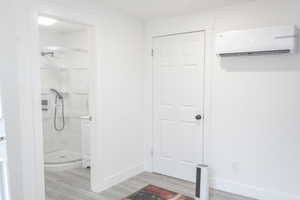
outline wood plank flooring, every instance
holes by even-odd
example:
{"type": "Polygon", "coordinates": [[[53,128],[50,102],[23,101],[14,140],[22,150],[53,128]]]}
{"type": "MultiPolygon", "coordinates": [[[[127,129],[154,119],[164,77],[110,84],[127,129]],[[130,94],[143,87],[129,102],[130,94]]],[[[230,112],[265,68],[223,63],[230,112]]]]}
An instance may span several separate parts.
{"type": "MultiPolygon", "coordinates": [[[[90,191],[90,173],[88,169],[74,169],[70,170],[58,172],[48,171],[45,172],[46,194],[46,200],[121,200],[125,197],[129,195],[150,184],[164,188],[182,194],[193,197],[195,185],[189,182],[184,181],[177,179],[165,176],[145,172],[138,175],[132,178],[101,193],[95,193],[90,191]]],[[[252,199],[215,190],[210,190],[210,200],[254,200],[252,199]]]]}

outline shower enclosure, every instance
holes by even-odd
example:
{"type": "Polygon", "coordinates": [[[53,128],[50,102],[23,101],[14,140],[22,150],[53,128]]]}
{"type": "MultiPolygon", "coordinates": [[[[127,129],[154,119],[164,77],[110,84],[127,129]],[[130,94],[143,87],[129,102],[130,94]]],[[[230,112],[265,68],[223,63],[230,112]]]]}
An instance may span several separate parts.
{"type": "Polygon", "coordinates": [[[86,127],[89,122],[89,67],[90,62],[89,55],[88,30],[85,26],[57,20],[55,24],[51,26],[40,26],[41,66],[41,80],[42,84],[41,99],[42,115],[43,119],[44,155],[45,164],[46,168],[59,169],[63,169],[83,166],[88,167],[89,155],[87,144],[89,137],[89,131],[86,127]]]}

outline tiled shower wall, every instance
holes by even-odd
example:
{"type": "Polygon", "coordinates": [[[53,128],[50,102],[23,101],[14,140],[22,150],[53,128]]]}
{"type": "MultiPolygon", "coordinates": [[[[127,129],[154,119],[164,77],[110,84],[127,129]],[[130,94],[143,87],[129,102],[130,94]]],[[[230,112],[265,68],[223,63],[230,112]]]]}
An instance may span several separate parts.
{"type": "Polygon", "coordinates": [[[60,67],[56,67],[44,57],[41,57],[41,78],[42,88],[41,95],[43,100],[48,100],[48,111],[43,111],[43,124],[44,146],[44,151],[45,153],[63,150],[69,150],[80,153],[81,151],[81,133],[80,116],[88,115],[89,72],[88,68],[89,64],[88,43],[88,32],[86,31],[66,33],[62,33],[46,30],[40,30],[40,43],[41,49],[51,46],[58,46],[67,48],[68,49],[57,53],[54,59],[56,64],[59,64],[60,67]],[[65,114],[66,128],[61,133],[54,130],[53,118],[54,116],[54,101],[55,95],[48,90],[51,88],[64,92],[65,106],[65,114]]]}

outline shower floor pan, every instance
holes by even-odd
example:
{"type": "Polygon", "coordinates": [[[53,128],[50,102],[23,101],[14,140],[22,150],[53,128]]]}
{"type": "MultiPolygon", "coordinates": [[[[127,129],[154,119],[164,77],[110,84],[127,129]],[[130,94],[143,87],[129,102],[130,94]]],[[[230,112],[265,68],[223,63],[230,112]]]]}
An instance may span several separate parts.
{"type": "Polygon", "coordinates": [[[61,171],[75,168],[79,168],[82,167],[82,157],[80,153],[74,152],[67,150],[59,150],[61,151],[49,152],[51,153],[46,153],[44,158],[45,160],[45,168],[48,170],[61,171]]]}

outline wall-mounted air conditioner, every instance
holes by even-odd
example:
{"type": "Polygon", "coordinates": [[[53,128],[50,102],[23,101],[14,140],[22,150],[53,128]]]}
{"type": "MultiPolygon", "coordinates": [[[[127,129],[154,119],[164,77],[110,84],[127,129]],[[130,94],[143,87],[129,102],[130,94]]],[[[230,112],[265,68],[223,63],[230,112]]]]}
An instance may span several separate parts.
{"type": "Polygon", "coordinates": [[[275,27],[271,27],[255,29],[244,30],[236,31],[231,31],[217,34],[216,43],[216,53],[221,56],[251,55],[256,54],[264,54],[287,53],[295,53],[297,49],[298,39],[298,32],[296,26],[277,26],[275,27]]]}

